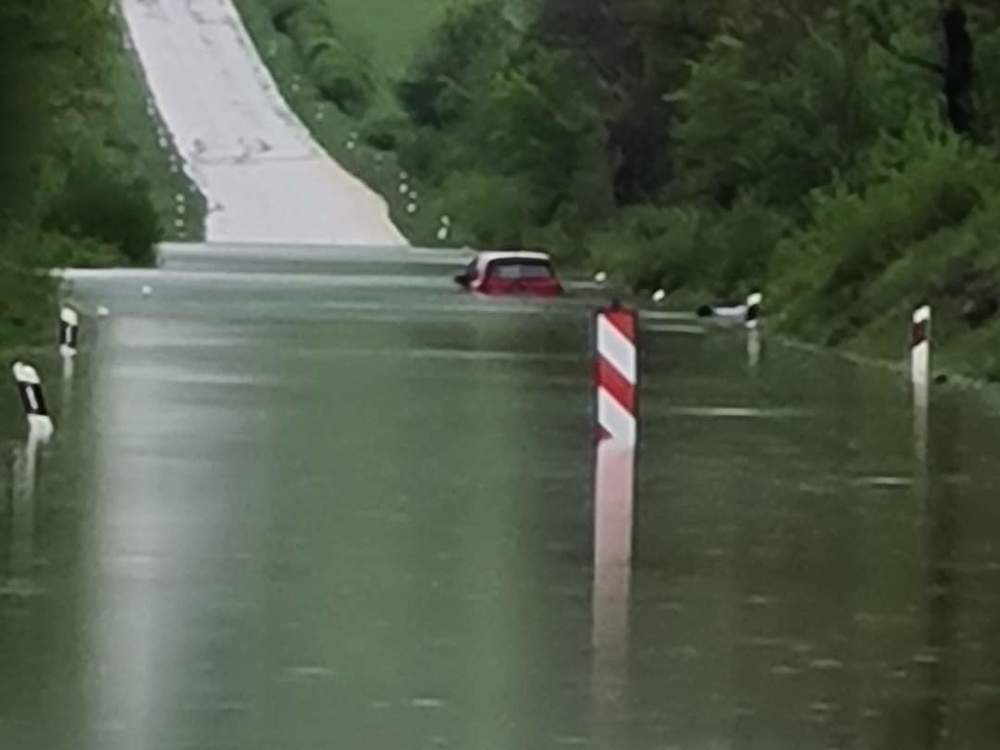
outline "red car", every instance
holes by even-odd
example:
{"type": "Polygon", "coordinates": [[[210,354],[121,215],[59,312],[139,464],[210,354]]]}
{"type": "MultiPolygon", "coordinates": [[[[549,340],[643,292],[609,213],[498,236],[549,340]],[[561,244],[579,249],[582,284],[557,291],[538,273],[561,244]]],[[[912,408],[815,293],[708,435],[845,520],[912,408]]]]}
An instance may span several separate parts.
{"type": "Polygon", "coordinates": [[[485,252],[478,255],[455,280],[461,286],[471,292],[490,295],[512,295],[557,296],[563,293],[563,288],[555,273],[550,256],[539,252],[485,252]]]}

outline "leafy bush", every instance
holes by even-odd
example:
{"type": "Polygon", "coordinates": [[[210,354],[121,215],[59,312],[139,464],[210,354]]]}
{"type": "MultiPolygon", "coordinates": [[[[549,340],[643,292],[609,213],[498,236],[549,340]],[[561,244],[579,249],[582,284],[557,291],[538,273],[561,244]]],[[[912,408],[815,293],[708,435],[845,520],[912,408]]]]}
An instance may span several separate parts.
{"type": "Polygon", "coordinates": [[[480,2],[456,4],[449,8],[444,19],[417,57],[404,79],[397,86],[397,96],[405,111],[416,125],[440,128],[461,118],[475,99],[475,92],[482,90],[496,66],[496,61],[504,57],[507,51],[506,44],[514,35],[502,0],[481,0],[480,2]]]}
{"type": "Polygon", "coordinates": [[[348,45],[337,28],[326,5],[314,0],[283,0],[272,5],[272,19],[276,28],[291,39],[304,62],[309,75],[324,97],[346,114],[353,116],[363,115],[371,105],[375,87],[367,58],[357,49],[357,45],[348,45]]]}
{"type": "Polygon", "coordinates": [[[150,263],[153,259],[153,249],[162,236],[156,211],[151,202],[147,184],[140,179],[123,177],[120,171],[94,155],[87,155],[78,159],[69,170],[62,191],[56,195],[45,216],[44,227],[77,239],[95,239],[115,247],[127,261],[136,264],[150,263]]]}
{"type": "Polygon", "coordinates": [[[120,258],[115,248],[89,238],[79,239],[20,225],[0,225],[0,347],[11,345],[31,345],[48,340],[52,332],[52,315],[55,293],[55,283],[49,278],[48,269],[55,267],[113,266],[120,258]]]}
{"type": "Polygon", "coordinates": [[[397,149],[402,135],[407,131],[407,122],[402,118],[395,116],[384,116],[365,123],[361,131],[362,140],[369,145],[380,151],[392,151],[397,149]]]}
{"type": "Polygon", "coordinates": [[[673,290],[685,285],[696,285],[699,275],[698,263],[703,214],[692,207],[672,207],[638,206],[621,211],[617,220],[605,229],[594,232],[587,240],[592,265],[625,280],[629,285],[639,290],[648,290],[662,287],[673,290]]]}
{"type": "Polygon", "coordinates": [[[853,189],[842,179],[813,195],[809,223],[782,243],[773,263],[769,299],[780,301],[783,323],[796,334],[827,343],[838,343],[867,322],[869,313],[853,307],[866,285],[920,244],[931,240],[939,233],[962,225],[983,203],[984,197],[996,191],[1000,181],[1000,170],[993,155],[954,136],[933,138],[911,134],[907,142],[888,141],[872,153],[864,188],[853,189]]]}
{"type": "Polygon", "coordinates": [[[700,239],[701,249],[700,256],[702,285],[721,298],[735,298],[762,287],[766,282],[771,258],[784,235],[789,231],[791,224],[787,217],[757,201],[744,196],[738,199],[730,210],[719,212],[706,221],[700,239]]]}
{"type": "Polygon", "coordinates": [[[373,87],[363,62],[335,40],[327,39],[319,46],[314,47],[309,64],[309,69],[313,79],[323,95],[345,113],[354,116],[362,115],[370,105],[373,87]]]}
{"type": "Polygon", "coordinates": [[[472,172],[455,172],[442,186],[442,203],[454,219],[456,232],[454,239],[459,242],[470,242],[487,247],[503,248],[507,247],[516,248],[524,247],[525,229],[536,224],[535,210],[536,202],[531,186],[516,178],[483,174],[472,172]]]}
{"type": "Polygon", "coordinates": [[[415,174],[419,174],[424,181],[439,185],[447,178],[453,167],[459,170],[469,170],[472,160],[464,158],[464,149],[461,144],[455,143],[440,131],[427,127],[409,129],[404,132],[397,143],[397,151],[400,163],[403,168],[415,174]]]}
{"type": "Polygon", "coordinates": [[[0,347],[35,344],[44,341],[46,333],[51,331],[52,324],[47,314],[52,308],[54,284],[48,279],[36,272],[0,261],[0,347]]]}

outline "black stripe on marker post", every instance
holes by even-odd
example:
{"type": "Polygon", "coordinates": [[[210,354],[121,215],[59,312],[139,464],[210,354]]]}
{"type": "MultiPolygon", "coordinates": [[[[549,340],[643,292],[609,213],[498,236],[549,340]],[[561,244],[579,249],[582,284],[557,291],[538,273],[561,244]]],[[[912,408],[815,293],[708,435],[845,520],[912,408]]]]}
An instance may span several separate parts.
{"type": "Polygon", "coordinates": [[[60,318],[60,329],[59,333],[61,353],[65,356],[71,356],[75,354],[78,348],[79,340],[79,315],[76,310],[68,306],[64,306],[61,311],[60,318]]]}
{"type": "Polygon", "coordinates": [[[748,296],[745,322],[748,327],[755,328],[759,323],[762,312],[763,295],[760,293],[753,293],[748,296]]]}
{"type": "Polygon", "coordinates": [[[30,416],[49,417],[49,412],[40,381],[34,368],[19,362],[14,364],[13,369],[14,376],[18,386],[20,398],[26,415],[30,416]]]}
{"type": "Polygon", "coordinates": [[[30,365],[20,362],[15,362],[12,366],[12,372],[17,385],[32,437],[42,440],[47,440],[52,434],[54,429],[43,392],[41,381],[35,368],[30,365]]]}

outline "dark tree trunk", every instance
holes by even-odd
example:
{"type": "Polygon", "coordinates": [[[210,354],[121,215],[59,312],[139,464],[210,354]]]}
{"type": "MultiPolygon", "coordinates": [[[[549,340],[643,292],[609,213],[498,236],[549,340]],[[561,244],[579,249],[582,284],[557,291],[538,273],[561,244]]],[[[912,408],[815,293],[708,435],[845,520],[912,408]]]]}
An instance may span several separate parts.
{"type": "Polygon", "coordinates": [[[972,91],[974,75],[974,43],[967,27],[967,16],[961,4],[955,3],[944,10],[942,22],[946,46],[946,57],[944,75],[944,92],[946,97],[949,121],[954,129],[961,134],[971,132],[974,116],[972,98],[972,91]]]}
{"type": "Polygon", "coordinates": [[[641,112],[630,112],[619,121],[610,125],[608,149],[614,155],[613,188],[616,201],[619,205],[628,205],[646,198],[656,188],[656,167],[660,141],[653,129],[655,123],[649,119],[641,112]]]}

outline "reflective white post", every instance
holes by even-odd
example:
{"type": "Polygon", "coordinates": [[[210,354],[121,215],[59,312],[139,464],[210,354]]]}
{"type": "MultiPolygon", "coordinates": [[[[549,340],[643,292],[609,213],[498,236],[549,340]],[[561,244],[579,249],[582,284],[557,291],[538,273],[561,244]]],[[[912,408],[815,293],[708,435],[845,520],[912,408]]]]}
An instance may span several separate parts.
{"type": "Polygon", "coordinates": [[[35,368],[23,362],[15,362],[12,367],[12,371],[31,432],[41,441],[47,440],[51,435],[54,429],[42,388],[41,380],[35,368]]]}

